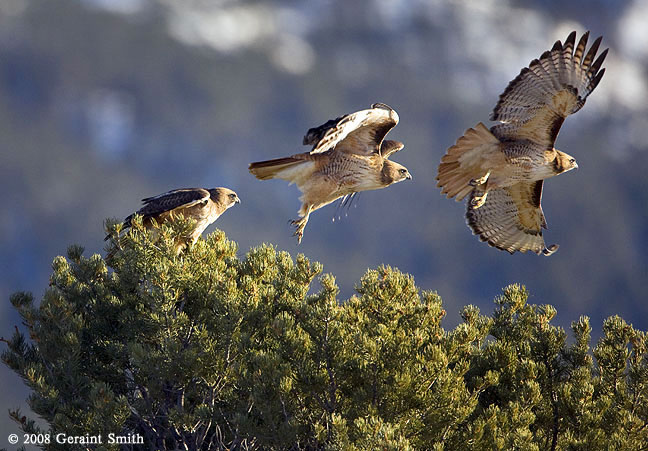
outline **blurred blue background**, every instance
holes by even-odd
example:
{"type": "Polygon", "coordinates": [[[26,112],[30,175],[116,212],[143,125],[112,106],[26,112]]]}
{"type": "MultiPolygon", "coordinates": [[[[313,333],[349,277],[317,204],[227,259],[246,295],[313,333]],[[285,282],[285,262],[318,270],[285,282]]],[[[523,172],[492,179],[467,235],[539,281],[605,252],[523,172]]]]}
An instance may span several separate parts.
{"type": "MultiPolygon", "coordinates": [[[[618,1],[498,0],[359,0],[269,1],[77,0],[1,0],[0,7],[0,227],[0,336],[10,336],[20,321],[8,300],[14,291],[31,291],[39,300],[48,284],[52,259],[74,243],[85,246],[87,255],[103,253],[104,219],[122,218],[138,208],[140,199],[178,187],[231,187],[243,201],[215,224],[240,245],[240,257],[251,247],[266,242],[293,253],[303,252],[336,276],[344,300],[366,270],[387,263],[413,275],[419,287],[440,293],[448,313],[444,327],[455,327],[463,305],[474,304],[490,315],[494,298],[507,283],[522,282],[530,289],[532,304],[552,303],[559,311],[554,322],[566,328],[582,314],[591,317],[596,338],[606,317],[617,313],[642,330],[648,329],[648,76],[648,2],[637,0],[618,1]],[[478,241],[464,223],[465,205],[441,197],[434,178],[442,154],[469,127],[487,119],[501,92],[519,70],[573,30],[604,36],[603,47],[610,47],[604,78],[582,111],[566,120],[556,145],[577,158],[580,169],[547,181],[542,203],[549,225],[546,244],[559,243],[562,248],[550,258],[497,251],[478,241]],[[334,205],[313,213],[300,247],[286,221],[296,217],[298,190],[282,181],[259,182],[247,172],[247,163],[308,150],[300,145],[304,131],[339,115],[368,107],[373,102],[386,102],[399,112],[401,123],[388,135],[407,146],[392,158],[408,167],[414,179],[380,191],[362,193],[347,215],[334,222],[334,205]]],[[[8,433],[18,431],[5,414],[9,407],[24,406],[28,392],[19,378],[2,364],[0,374],[5,388],[0,393],[0,447],[8,433]]]]}

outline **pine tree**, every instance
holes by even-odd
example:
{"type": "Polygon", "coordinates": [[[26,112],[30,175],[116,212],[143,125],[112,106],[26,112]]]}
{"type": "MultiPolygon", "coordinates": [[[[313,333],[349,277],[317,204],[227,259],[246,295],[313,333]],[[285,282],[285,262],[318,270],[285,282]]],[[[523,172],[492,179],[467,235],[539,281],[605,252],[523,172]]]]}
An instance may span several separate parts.
{"type": "Polygon", "coordinates": [[[156,239],[136,220],[131,231],[117,239],[118,225],[113,225],[107,260],[96,254],[87,259],[79,246],[70,246],[67,258],[55,258],[49,288],[38,307],[29,293],[15,293],[10,300],[20,314],[29,337],[18,331],[7,342],[2,360],[22,377],[31,390],[29,406],[48,423],[48,431],[39,431],[35,423],[16,410],[9,413],[25,432],[50,434],[48,449],[75,449],[72,445],[55,443],[56,433],[70,436],[103,435],[103,444],[96,449],[120,449],[120,445],[108,443],[108,434],[142,437],[145,445],[121,445],[121,449],[476,449],[629,449],[648,449],[648,372],[646,335],[617,317],[606,320],[598,346],[590,350],[590,326],[587,317],[573,323],[571,344],[564,330],[550,324],[557,311],[550,305],[529,305],[527,289],[516,284],[505,288],[490,318],[471,305],[462,310],[463,323],[448,332],[440,325],[445,314],[438,294],[417,289],[412,277],[386,265],[367,272],[356,288],[357,294],[340,303],[334,277],[300,254],[295,258],[268,245],[256,247],[239,260],[236,245],[218,230],[177,256],[172,237],[190,225],[185,220],[162,226],[156,239]]]}

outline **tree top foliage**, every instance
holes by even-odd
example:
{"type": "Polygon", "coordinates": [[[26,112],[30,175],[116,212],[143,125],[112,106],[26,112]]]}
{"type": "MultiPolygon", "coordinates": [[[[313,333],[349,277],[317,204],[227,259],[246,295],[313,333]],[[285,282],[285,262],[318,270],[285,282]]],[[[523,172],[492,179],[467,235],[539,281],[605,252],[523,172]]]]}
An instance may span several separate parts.
{"type": "MultiPolygon", "coordinates": [[[[87,259],[79,246],[70,246],[67,256],[54,259],[50,286],[38,306],[29,293],[15,293],[10,300],[20,314],[29,337],[17,330],[1,355],[4,362],[23,378],[32,391],[28,405],[47,422],[49,430],[40,432],[34,421],[13,410],[9,413],[25,432],[76,435],[138,434],[145,439],[145,449],[526,449],[648,449],[648,358],[646,335],[618,317],[610,317],[603,325],[603,338],[590,350],[590,325],[586,316],[573,323],[569,342],[565,330],[550,324],[557,311],[550,305],[530,305],[525,287],[509,285],[497,299],[493,316],[482,315],[474,305],[462,310],[463,323],[449,331],[440,324],[445,314],[438,294],[417,288],[412,277],[386,265],[366,272],[351,298],[340,302],[334,277],[300,254],[295,259],[267,244],[251,249],[242,259],[237,256],[237,246],[218,230],[176,256],[172,237],[188,225],[182,221],[163,226],[155,241],[136,219],[130,232],[110,241],[107,260],[96,254],[87,259]]],[[[46,449],[71,449],[52,441],[46,449]]],[[[105,442],[96,449],[120,449],[105,442]]]]}

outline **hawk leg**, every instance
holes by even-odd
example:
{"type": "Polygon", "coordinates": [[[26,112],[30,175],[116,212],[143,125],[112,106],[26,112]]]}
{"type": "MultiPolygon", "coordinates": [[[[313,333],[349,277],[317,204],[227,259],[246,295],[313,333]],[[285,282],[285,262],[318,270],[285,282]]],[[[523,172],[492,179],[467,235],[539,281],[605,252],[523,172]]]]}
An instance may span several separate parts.
{"type": "Polygon", "coordinates": [[[560,246],[556,244],[552,244],[552,245],[542,250],[542,254],[546,256],[550,256],[551,255],[557,251],[559,247],[560,246]]]}
{"type": "Polygon", "coordinates": [[[469,183],[469,185],[475,187],[480,185],[484,185],[487,181],[492,171],[488,171],[485,175],[480,178],[476,179],[472,179],[469,183]]]}
{"type": "Polygon", "coordinates": [[[298,244],[301,242],[305,228],[309,219],[309,216],[313,206],[309,206],[304,210],[306,210],[306,214],[298,220],[290,220],[290,224],[296,227],[296,230],[293,236],[297,236],[298,244]]]}
{"type": "Polygon", "coordinates": [[[472,179],[469,184],[474,187],[473,193],[470,204],[473,209],[477,209],[484,205],[486,201],[488,193],[488,181],[491,173],[489,170],[485,175],[480,178],[476,179],[472,179]]]}
{"type": "Polygon", "coordinates": [[[488,190],[484,189],[484,185],[479,185],[473,190],[473,194],[470,200],[470,206],[475,210],[480,207],[486,203],[486,199],[488,196],[488,190]]]}
{"type": "Polygon", "coordinates": [[[473,209],[477,209],[484,205],[486,201],[488,193],[488,191],[483,191],[483,193],[478,195],[474,195],[472,199],[471,200],[471,206],[473,209]]]}

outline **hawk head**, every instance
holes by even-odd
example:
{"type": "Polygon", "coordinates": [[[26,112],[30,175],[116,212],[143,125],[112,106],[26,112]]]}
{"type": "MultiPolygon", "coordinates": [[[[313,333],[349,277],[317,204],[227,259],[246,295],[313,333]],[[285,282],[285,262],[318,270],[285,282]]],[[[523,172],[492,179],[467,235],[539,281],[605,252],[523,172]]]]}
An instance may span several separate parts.
{"type": "Polygon", "coordinates": [[[560,174],[568,171],[574,169],[578,168],[575,158],[568,154],[559,150],[555,149],[556,153],[556,157],[553,163],[553,168],[556,174],[560,174]]]}
{"type": "Polygon", "coordinates": [[[223,208],[223,211],[231,207],[237,203],[240,203],[240,199],[234,191],[230,189],[222,187],[218,187],[220,188],[209,189],[211,200],[218,205],[223,208]]]}
{"type": "Polygon", "coordinates": [[[411,180],[412,178],[408,170],[404,166],[392,161],[385,159],[381,173],[381,182],[385,187],[398,182],[405,180],[411,180]]]}

